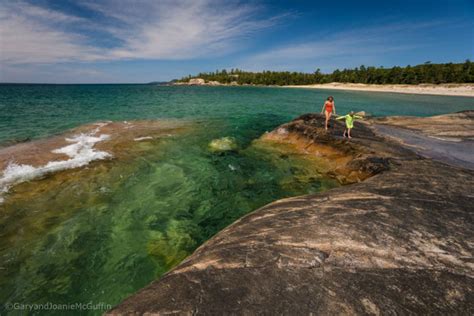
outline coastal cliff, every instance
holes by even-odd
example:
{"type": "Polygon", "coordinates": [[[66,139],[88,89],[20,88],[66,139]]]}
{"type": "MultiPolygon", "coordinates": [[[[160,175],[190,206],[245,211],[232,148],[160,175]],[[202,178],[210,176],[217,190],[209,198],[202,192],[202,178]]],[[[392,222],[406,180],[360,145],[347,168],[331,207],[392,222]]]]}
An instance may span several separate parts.
{"type": "Polygon", "coordinates": [[[433,117],[430,124],[424,119],[393,118],[385,120],[368,120],[364,123],[356,122],[352,141],[342,138],[343,123],[331,120],[330,132],[324,132],[322,116],[315,114],[306,114],[262,136],[259,141],[288,143],[296,150],[318,158],[325,173],[348,185],[317,194],[279,200],[267,205],[240,219],[209,240],[173,270],[118,305],[109,314],[276,314],[427,314],[474,314],[473,214],[474,210],[472,152],[462,166],[439,156],[431,157],[431,152],[407,141],[406,134],[428,138],[439,137],[430,126],[442,123],[449,127],[457,142],[446,140],[461,146],[472,146],[473,112],[433,117]],[[417,127],[416,120],[426,123],[421,130],[401,128],[403,119],[417,127]]]}

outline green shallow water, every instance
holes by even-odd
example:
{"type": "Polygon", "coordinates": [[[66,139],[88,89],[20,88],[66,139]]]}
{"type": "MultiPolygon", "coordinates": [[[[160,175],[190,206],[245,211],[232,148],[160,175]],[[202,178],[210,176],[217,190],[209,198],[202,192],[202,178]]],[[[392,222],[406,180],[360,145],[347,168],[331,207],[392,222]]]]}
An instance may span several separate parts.
{"type": "MultiPolygon", "coordinates": [[[[301,157],[284,154],[280,149],[251,145],[263,133],[302,113],[318,110],[328,93],[334,95],[339,113],[362,110],[375,115],[432,115],[474,108],[473,98],[421,96],[394,94],[241,87],[163,87],[140,85],[76,85],[70,86],[0,85],[0,142],[3,146],[23,140],[47,137],[93,121],[176,118],[190,120],[194,123],[191,131],[165,138],[130,144],[128,159],[94,162],[85,168],[64,171],[15,186],[0,209],[0,302],[31,304],[36,303],[103,303],[113,305],[158,277],[177,264],[197,247],[220,230],[248,212],[279,198],[323,191],[338,185],[335,181],[320,177],[310,162],[301,157]],[[237,150],[220,154],[211,152],[208,145],[211,141],[223,137],[232,137],[237,142],[237,150]]],[[[91,310],[87,314],[102,314],[100,310],[91,310]]]]}

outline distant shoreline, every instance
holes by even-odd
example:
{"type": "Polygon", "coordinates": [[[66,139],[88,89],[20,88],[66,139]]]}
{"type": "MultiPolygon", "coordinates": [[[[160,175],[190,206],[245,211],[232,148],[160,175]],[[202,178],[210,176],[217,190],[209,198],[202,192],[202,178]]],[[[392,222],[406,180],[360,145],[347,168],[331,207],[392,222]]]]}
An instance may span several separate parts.
{"type": "Polygon", "coordinates": [[[171,85],[188,86],[245,86],[268,87],[293,88],[319,89],[336,90],[360,91],[379,92],[386,92],[412,94],[438,95],[453,96],[474,97],[474,83],[457,83],[435,84],[418,84],[414,85],[406,84],[374,84],[352,83],[346,83],[334,82],[322,84],[296,85],[268,85],[246,84],[239,84],[235,81],[231,83],[221,83],[217,81],[206,81],[201,78],[193,78],[186,82],[172,82],[171,85]]]}
{"type": "Polygon", "coordinates": [[[0,83],[0,85],[58,85],[56,86],[65,85],[149,85],[172,86],[214,86],[265,87],[294,88],[311,89],[341,90],[352,91],[382,92],[410,94],[435,95],[451,96],[474,97],[474,83],[459,83],[437,84],[419,84],[415,85],[405,84],[373,84],[351,83],[342,83],[336,82],[321,84],[299,85],[275,85],[239,84],[235,83],[223,84],[216,81],[208,82],[196,82],[190,83],[186,82],[134,83],[0,83]]]}
{"type": "Polygon", "coordinates": [[[302,85],[295,85],[281,86],[285,88],[298,88],[317,89],[340,90],[359,91],[382,92],[386,92],[410,94],[443,95],[448,96],[455,96],[474,97],[474,84],[424,84],[414,85],[392,84],[381,85],[377,84],[340,83],[328,83],[326,84],[302,85]]]}

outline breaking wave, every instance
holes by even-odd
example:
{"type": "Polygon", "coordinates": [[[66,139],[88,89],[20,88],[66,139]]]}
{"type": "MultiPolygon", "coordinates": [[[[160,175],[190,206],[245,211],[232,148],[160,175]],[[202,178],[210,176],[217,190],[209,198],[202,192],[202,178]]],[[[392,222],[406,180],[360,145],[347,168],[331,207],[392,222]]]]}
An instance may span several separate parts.
{"type": "Polygon", "coordinates": [[[102,134],[98,136],[93,135],[99,130],[96,130],[91,133],[85,134],[84,133],[65,139],[70,145],[59,148],[52,151],[54,153],[67,155],[70,159],[49,162],[45,165],[36,167],[26,164],[18,164],[14,162],[10,162],[4,170],[0,178],[0,204],[4,201],[3,195],[8,192],[9,188],[13,185],[18,183],[35,179],[43,176],[47,174],[63,170],[82,167],[95,160],[102,160],[113,156],[105,151],[94,150],[94,145],[99,142],[109,139],[110,135],[102,134]]]}

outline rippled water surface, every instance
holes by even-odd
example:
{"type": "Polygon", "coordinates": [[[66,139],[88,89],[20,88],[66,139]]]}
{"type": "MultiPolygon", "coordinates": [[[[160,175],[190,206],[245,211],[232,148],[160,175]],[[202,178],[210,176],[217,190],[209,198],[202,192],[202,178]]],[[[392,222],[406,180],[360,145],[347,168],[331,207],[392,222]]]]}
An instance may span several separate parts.
{"type": "MultiPolygon", "coordinates": [[[[83,302],[114,304],[172,268],[207,239],[242,215],[279,198],[316,192],[337,186],[333,180],[321,177],[313,165],[304,158],[285,154],[284,148],[274,148],[253,142],[261,134],[302,113],[321,110],[322,103],[329,93],[335,97],[338,112],[365,111],[374,115],[412,115],[425,116],[474,109],[473,98],[405,95],[398,94],[245,87],[169,87],[145,85],[0,85],[0,147],[47,138],[88,123],[104,121],[123,121],[180,119],[189,127],[184,131],[137,141],[123,142],[113,148],[116,159],[94,161],[84,167],[45,174],[40,178],[18,183],[10,189],[0,207],[0,302],[31,304],[51,302],[57,304],[83,302]],[[223,137],[236,143],[233,151],[215,152],[208,144],[223,137]]],[[[102,314],[97,309],[89,314],[102,314]]]]}

